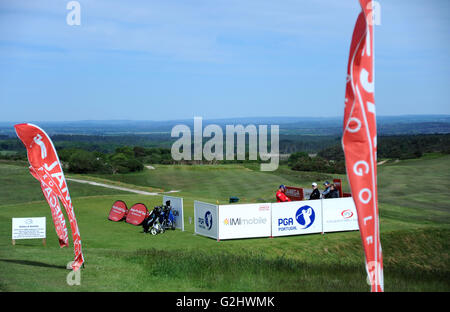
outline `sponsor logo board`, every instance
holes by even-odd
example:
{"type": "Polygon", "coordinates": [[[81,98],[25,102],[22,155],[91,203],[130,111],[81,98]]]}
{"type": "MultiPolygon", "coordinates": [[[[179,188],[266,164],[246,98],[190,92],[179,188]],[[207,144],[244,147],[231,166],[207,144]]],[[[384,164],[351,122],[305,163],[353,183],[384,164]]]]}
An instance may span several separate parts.
{"type": "Polygon", "coordinates": [[[359,230],[356,207],[352,198],[337,198],[335,199],[323,199],[323,232],[329,232],[344,231],[359,230]]]}
{"type": "Polygon", "coordinates": [[[194,209],[195,229],[195,233],[209,237],[218,239],[218,206],[213,204],[206,203],[198,201],[194,201],[194,209]]]}
{"type": "Polygon", "coordinates": [[[292,202],[276,203],[272,204],[272,236],[298,235],[312,233],[318,233],[322,231],[322,226],[321,201],[298,201],[296,202],[292,202]]]}
{"type": "Polygon", "coordinates": [[[219,226],[219,238],[222,239],[247,238],[258,237],[267,237],[271,235],[271,213],[270,209],[271,205],[270,203],[267,204],[252,204],[230,205],[219,205],[219,219],[221,223],[219,226]]]}

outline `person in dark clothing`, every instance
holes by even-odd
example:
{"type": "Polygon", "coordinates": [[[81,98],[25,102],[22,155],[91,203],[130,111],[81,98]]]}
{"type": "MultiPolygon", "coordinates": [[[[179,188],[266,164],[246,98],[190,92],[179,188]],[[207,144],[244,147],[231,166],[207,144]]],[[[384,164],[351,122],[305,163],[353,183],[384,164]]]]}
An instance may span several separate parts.
{"type": "Polygon", "coordinates": [[[315,183],[312,183],[313,190],[311,194],[309,199],[312,200],[320,199],[320,192],[317,186],[317,183],[313,182],[315,183]]]}
{"type": "Polygon", "coordinates": [[[339,198],[339,191],[334,184],[331,184],[330,187],[330,191],[328,199],[329,198],[339,198]]]}
{"type": "Polygon", "coordinates": [[[330,198],[331,186],[329,182],[327,181],[326,180],[324,184],[323,184],[325,187],[325,189],[322,194],[322,198],[330,198]]]}

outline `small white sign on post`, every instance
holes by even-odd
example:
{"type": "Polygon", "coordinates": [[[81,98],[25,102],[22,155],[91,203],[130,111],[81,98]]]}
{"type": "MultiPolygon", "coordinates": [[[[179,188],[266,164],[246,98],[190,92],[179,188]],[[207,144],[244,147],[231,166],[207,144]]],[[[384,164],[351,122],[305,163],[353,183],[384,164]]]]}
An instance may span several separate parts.
{"type": "Polygon", "coordinates": [[[12,218],[12,244],[15,245],[15,240],[24,239],[43,239],[43,243],[45,246],[46,232],[46,217],[38,217],[36,218],[12,218]]]}

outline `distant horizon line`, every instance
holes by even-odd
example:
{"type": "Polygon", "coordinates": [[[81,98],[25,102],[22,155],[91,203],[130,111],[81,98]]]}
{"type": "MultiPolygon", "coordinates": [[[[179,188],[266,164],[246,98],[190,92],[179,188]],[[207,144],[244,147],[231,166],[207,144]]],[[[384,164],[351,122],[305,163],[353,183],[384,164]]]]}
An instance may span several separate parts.
{"type": "MultiPolygon", "coordinates": [[[[48,123],[66,123],[89,122],[172,122],[192,120],[194,119],[194,116],[193,117],[189,117],[176,119],[154,120],[147,119],[90,119],[68,120],[63,120],[59,121],[53,120],[31,120],[27,123],[41,122],[48,123]]],[[[229,120],[233,119],[237,120],[250,119],[266,119],[270,118],[285,119],[337,119],[343,118],[343,116],[326,116],[322,117],[304,116],[305,117],[297,116],[259,116],[237,117],[219,117],[207,118],[200,116],[195,116],[196,117],[202,117],[204,121],[223,120],[229,120]]],[[[401,114],[397,115],[378,115],[377,118],[384,118],[407,117],[449,117],[450,119],[450,114],[401,114]]],[[[0,120],[0,123],[6,124],[7,123],[22,123],[26,121],[0,120]]]]}

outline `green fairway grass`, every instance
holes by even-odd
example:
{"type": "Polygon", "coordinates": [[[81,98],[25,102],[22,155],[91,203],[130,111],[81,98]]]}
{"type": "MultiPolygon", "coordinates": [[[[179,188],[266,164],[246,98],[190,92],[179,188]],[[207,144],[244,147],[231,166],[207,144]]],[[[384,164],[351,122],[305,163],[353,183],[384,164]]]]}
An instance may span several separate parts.
{"type": "MultiPolygon", "coordinates": [[[[178,166],[155,165],[155,170],[145,170],[139,173],[89,176],[77,175],[77,178],[109,180],[138,189],[146,188],[181,191],[171,195],[184,197],[185,231],[176,230],[155,236],[142,233],[142,228],[121,222],[108,222],[107,217],[112,204],[117,199],[124,200],[129,206],[140,201],[150,208],[161,204],[162,196],[145,196],[68,181],[81,236],[86,263],[81,272],[81,286],[68,286],[66,264],[73,259],[73,247],[59,248],[49,208],[41,192],[38,181],[31,177],[23,163],[1,162],[0,170],[0,290],[5,291],[368,291],[360,233],[358,231],[283,237],[218,241],[194,234],[194,225],[188,223],[193,214],[193,200],[227,203],[230,196],[238,196],[241,202],[261,202],[274,201],[274,194],[279,184],[308,187],[314,181],[319,183],[337,176],[343,179],[344,189],[349,190],[345,177],[319,173],[292,171],[283,166],[275,172],[260,172],[256,165],[178,166]],[[11,217],[47,217],[47,243],[44,247],[41,240],[21,240],[11,245],[11,217]]],[[[449,221],[450,210],[449,181],[450,156],[434,155],[418,159],[387,163],[379,167],[379,194],[385,287],[385,291],[450,291],[449,245],[448,240],[450,232],[449,221]]]]}
{"type": "MultiPolygon", "coordinates": [[[[246,165],[154,165],[155,170],[146,169],[142,172],[119,175],[95,175],[95,177],[145,187],[161,188],[165,191],[174,190],[180,190],[189,197],[223,203],[228,202],[230,196],[236,196],[245,202],[265,202],[274,200],[276,191],[281,184],[311,188],[311,182],[322,182],[333,179],[332,175],[319,173],[293,171],[282,165],[276,172],[261,172],[258,165],[248,164],[246,165]]],[[[334,177],[345,177],[342,175],[335,175],[334,177]]]]}

